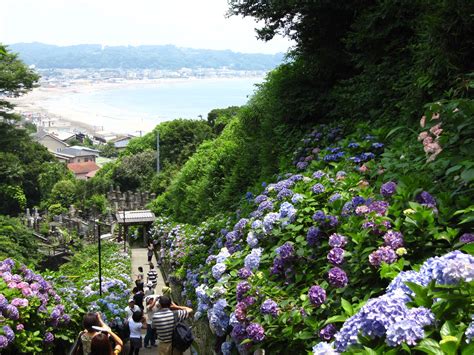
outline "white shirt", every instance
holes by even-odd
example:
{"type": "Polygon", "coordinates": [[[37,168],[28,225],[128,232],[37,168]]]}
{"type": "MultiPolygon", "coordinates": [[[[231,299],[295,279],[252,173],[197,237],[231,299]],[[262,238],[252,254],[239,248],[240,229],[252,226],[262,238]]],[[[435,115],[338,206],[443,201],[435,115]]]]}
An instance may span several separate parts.
{"type": "Polygon", "coordinates": [[[141,337],[141,333],[142,323],[140,322],[136,322],[132,319],[130,319],[129,322],[130,334],[130,338],[139,338],[141,337]]]}

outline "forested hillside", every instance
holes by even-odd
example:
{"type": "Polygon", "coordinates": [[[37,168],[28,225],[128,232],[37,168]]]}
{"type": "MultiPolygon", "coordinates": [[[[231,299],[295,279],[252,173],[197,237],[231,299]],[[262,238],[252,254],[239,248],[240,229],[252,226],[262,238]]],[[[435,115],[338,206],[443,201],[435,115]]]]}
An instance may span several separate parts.
{"type": "Polygon", "coordinates": [[[19,54],[21,59],[29,65],[34,65],[39,68],[93,68],[158,69],[175,70],[183,68],[221,68],[225,67],[236,70],[271,70],[283,61],[283,53],[272,55],[239,53],[228,50],[216,50],[181,48],[171,45],[151,46],[103,46],[96,44],[87,44],[71,46],[60,46],[37,43],[19,43],[8,46],[10,50],[19,54]]]}

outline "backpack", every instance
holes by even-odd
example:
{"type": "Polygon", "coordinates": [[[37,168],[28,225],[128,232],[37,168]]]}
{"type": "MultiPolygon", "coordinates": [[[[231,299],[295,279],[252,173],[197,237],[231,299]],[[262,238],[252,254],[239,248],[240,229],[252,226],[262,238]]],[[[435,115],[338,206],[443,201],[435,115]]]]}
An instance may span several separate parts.
{"type": "Polygon", "coordinates": [[[173,348],[183,352],[188,349],[191,345],[194,339],[191,329],[187,325],[182,322],[177,322],[177,312],[173,312],[174,320],[174,328],[172,336],[172,344],[173,348]]]}

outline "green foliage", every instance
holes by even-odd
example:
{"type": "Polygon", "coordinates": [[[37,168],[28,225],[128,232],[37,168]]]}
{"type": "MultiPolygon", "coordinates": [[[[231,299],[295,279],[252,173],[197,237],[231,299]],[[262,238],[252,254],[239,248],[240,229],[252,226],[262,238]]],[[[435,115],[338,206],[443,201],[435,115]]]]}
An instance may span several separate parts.
{"type": "Polygon", "coordinates": [[[207,119],[208,124],[212,127],[214,134],[218,135],[222,132],[226,125],[230,122],[232,118],[238,114],[240,108],[237,106],[233,106],[223,109],[215,109],[211,110],[208,114],[207,119]]]}
{"type": "Polygon", "coordinates": [[[51,191],[50,198],[51,203],[56,203],[67,209],[68,209],[71,204],[73,204],[76,198],[76,187],[74,181],[70,180],[61,180],[55,183],[51,191]]]}
{"type": "Polygon", "coordinates": [[[111,175],[112,180],[120,186],[124,190],[146,189],[150,182],[156,170],[156,153],[150,150],[149,150],[130,155],[125,156],[115,163],[115,166],[111,175]]]}
{"type": "Polygon", "coordinates": [[[38,246],[36,240],[31,231],[16,218],[11,218],[0,215],[0,259],[2,260],[8,257],[11,257],[22,263],[29,265],[36,265],[39,261],[38,246]]]}

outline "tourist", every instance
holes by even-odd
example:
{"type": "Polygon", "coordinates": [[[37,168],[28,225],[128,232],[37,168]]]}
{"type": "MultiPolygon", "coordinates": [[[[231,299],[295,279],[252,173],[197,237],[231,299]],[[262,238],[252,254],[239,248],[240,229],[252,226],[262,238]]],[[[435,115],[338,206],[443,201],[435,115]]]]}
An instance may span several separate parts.
{"type": "MultiPolygon", "coordinates": [[[[71,354],[76,355],[89,355],[91,352],[91,348],[93,339],[101,333],[96,327],[102,328],[108,332],[114,340],[116,344],[120,345],[119,353],[123,344],[119,337],[113,333],[107,325],[103,321],[99,313],[88,312],[83,318],[83,322],[82,322],[84,330],[80,333],[73,350],[72,350],[71,354]]],[[[113,354],[111,350],[108,354],[113,354]]]]}
{"type": "Polygon", "coordinates": [[[131,319],[130,318],[128,323],[130,331],[130,346],[129,355],[138,355],[139,351],[142,346],[141,329],[146,329],[147,327],[142,311],[134,312],[131,319]]]}
{"type": "Polygon", "coordinates": [[[144,293],[143,288],[135,287],[134,287],[132,291],[134,300],[136,305],[143,311],[144,307],[143,303],[144,299],[144,293]]]}
{"type": "Polygon", "coordinates": [[[146,286],[144,290],[144,293],[145,297],[153,295],[154,293],[153,283],[151,282],[147,282],[146,286]]]}
{"type": "Polygon", "coordinates": [[[147,246],[147,252],[148,264],[153,264],[151,263],[152,259],[154,250],[154,246],[152,242],[149,239],[147,246]]]}
{"type": "Polygon", "coordinates": [[[147,282],[151,282],[153,290],[154,290],[157,284],[158,280],[158,275],[154,267],[153,263],[150,263],[150,269],[147,274],[147,282]]]}
{"type": "Polygon", "coordinates": [[[155,298],[151,297],[147,297],[145,301],[146,303],[146,315],[147,331],[144,340],[144,347],[147,348],[156,347],[156,335],[154,330],[152,327],[152,320],[154,313],[156,310],[156,303],[159,297],[155,298]]]}
{"type": "Polygon", "coordinates": [[[193,311],[191,308],[174,304],[168,296],[161,296],[159,299],[160,308],[153,314],[152,326],[157,332],[157,337],[159,341],[158,348],[158,355],[179,355],[182,353],[176,349],[173,349],[172,344],[172,336],[175,324],[174,313],[176,313],[176,322],[180,322],[189,317],[189,316],[193,311]]]}
{"type": "Polygon", "coordinates": [[[98,332],[92,339],[91,344],[91,350],[89,355],[116,355],[121,353],[123,347],[123,343],[121,339],[108,327],[104,327],[103,332],[98,332]],[[112,348],[111,339],[116,344],[112,350],[112,348]]]}
{"type": "Polygon", "coordinates": [[[137,287],[140,287],[140,284],[143,288],[144,280],[144,271],[142,266],[138,267],[138,274],[136,274],[136,278],[135,283],[137,287]]]}
{"type": "Polygon", "coordinates": [[[129,320],[132,316],[134,312],[140,311],[140,307],[135,304],[135,300],[132,298],[130,298],[128,302],[128,306],[124,309],[127,314],[126,320],[129,320]]]}

